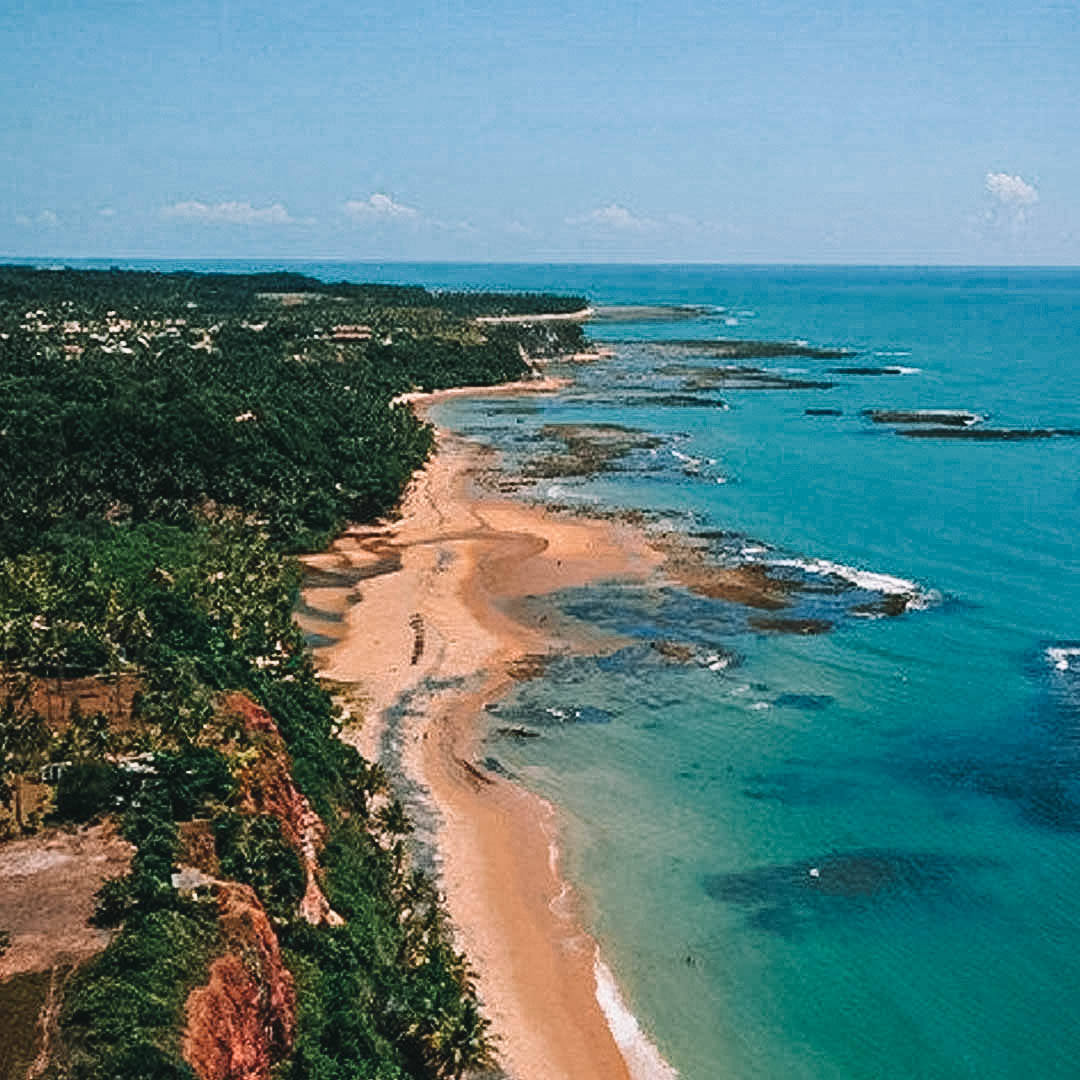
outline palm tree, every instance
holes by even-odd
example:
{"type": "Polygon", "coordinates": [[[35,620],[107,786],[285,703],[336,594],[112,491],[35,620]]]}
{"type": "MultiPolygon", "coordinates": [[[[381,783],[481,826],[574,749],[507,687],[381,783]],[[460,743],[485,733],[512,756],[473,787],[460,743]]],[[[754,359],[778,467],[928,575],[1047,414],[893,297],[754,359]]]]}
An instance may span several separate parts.
{"type": "Polygon", "coordinates": [[[490,1023],[481,1013],[476,999],[470,995],[463,999],[460,1014],[443,1017],[442,1024],[426,1038],[428,1060],[436,1075],[441,1078],[459,1078],[467,1071],[491,1068],[494,1064],[494,1048],[489,1031],[490,1023]]]}

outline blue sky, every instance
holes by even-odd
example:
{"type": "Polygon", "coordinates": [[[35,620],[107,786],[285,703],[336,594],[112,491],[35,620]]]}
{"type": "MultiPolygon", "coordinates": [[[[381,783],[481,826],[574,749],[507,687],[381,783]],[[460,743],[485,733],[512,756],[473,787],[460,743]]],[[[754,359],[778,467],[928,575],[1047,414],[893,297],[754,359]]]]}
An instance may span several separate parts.
{"type": "Polygon", "coordinates": [[[491,0],[463,4],[218,0],[0,0],[0,255],[500,260],[1080,264],[1080,21],[1075,4],[1012,4],[992,0],[832,3],[780,0],[726,4],[576,0],[527,5],[491,0]]]}

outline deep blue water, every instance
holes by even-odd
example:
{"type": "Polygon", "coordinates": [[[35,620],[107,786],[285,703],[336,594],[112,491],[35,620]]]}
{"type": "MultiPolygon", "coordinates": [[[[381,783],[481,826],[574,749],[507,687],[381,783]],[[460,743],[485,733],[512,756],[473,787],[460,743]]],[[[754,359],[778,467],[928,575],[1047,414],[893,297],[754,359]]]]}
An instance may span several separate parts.
{"type": "Polygon", "coordinates": [[[529,495],[562,503],[647,508],[687,531],[728,533],[711,541],[717,559],[779,563],[803,582],[792,613],[831,622],[830,631],[809,637],[753,629],[745,609],[673,588],[603,585],[557,598],[566,611],[627,636],[633,643],[611,657],[564,659],[498,707],[487,752],[565,810],[567,871],[585,897],[591,924],[630,1004],[667,1059],[687,1078],[1077,1077],[1080,1068],[1080,653],[1054,652],[1080,643],[1080,438],[1004,442],[908,438],[863,416],[864,408],[968,409],[994,428],[1080,428],[1080,270],[390,265],[288,264],[330,278],[584,292],[596,303],[698,303],[713,310],[694,321],[593,324],[591,333],[614,343],[614,358],[575,370],[577,385],[550,399],[456,401],[439,420],[504,448],[511,469],[536,458],[544,424],[615,422],[661,437],[597,478],[540,481],[529,495]],[[746,362],[795,379],[834,381],[833,389],[687,389],[672,363],[701,367],[725,363],[685,349],[675,358],[655,342],[685,337],[783,339],[858,350],[850,361],[786,357],[746,362]],[[914,600],[899,617],[866,618],[859,610],[877,591],[843,591],[818,561],[907,581],[914,600]],[[663,390],[724,399],[728,406],[676,407],[645,400],[663,390]],[[826,374],[841,365],[902,367],[904,374],[866,376],[826,374]],[[692,659],[681,664],[651,646],[661,640],[690,646],[692,659]],[[520,743],[493,732],[512,720],[541,734],[520,743]],[[840,415],[806,415],[806,408],[839,409],[840,415]]]}

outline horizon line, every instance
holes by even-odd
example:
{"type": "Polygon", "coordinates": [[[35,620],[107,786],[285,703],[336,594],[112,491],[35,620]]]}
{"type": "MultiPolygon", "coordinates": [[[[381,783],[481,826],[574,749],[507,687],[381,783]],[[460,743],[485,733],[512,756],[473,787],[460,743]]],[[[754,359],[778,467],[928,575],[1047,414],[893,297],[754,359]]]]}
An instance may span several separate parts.
{"type": "Polygon", "coordinates": [[[453,266],[652,267],[672,267],[824,269],[907,269],[1002,270],[1080,270],[1080,263],[985,263],[945,262],[843,262],[775,261],[647,260],[496,259],[492,260],[358,257],[336,256],[263,256],[211,255],[189,256],[165,255],[68,255],[62,256],[1,254],[0,265],[39,263],[63,264],[81,262],[107,263],[165,262],[180,263],[315,263],[349,265],[453,266]]]}

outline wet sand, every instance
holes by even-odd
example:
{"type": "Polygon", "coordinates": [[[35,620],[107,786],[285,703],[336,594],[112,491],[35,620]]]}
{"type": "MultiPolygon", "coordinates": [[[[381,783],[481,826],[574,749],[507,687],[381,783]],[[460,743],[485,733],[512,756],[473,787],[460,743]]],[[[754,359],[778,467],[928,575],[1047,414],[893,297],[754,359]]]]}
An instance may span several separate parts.
{"type": "MultiPolygon", "coordinates": [[[[412,784],[425,791],[435,812],[436,861],[459,942],[477,973],[480,995],[498,1041],[499,1063],[516,1080],[617,1080],[631,1075],[596,998],[597,945],[582,928],[576,898],[559,873],[555,809],[534,794],[478,766],[483,707],[509,689],[522,665],[554,651],[603,649],[606,643],[582,636],[585,629],[521,614],[520,599],[607,579],[644,579],[655,573],[663,560],[639,531],[624,523],[559,516],[477,490],[473,478],[492,464],[488,453],[466,441],[440,431],[435,456],[414,480],[396,521],[351,529],[326,553],[305,558],[311,573],[298,620],[324,644],[315,651],[323,674],[357,701],[365,722],[344,734],[369,758],[379,758],[391,739],[399,749],[398,765],[412,784]],[[393,708],[422,697],[422,709],[393,708]]],[[[419,411],[452,392],[409,398],[419,411]]],[[[554,381],[526,389],[555,389],[554,381]]]]}

